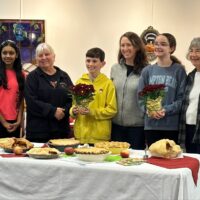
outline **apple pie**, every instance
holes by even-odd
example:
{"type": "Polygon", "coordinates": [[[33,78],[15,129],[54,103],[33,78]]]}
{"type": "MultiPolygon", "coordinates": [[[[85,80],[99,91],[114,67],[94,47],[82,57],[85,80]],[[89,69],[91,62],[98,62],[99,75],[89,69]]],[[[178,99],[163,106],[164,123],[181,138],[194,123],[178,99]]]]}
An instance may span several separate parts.
{"type": "Polygon", "coordinates": [[[44,147],[45,148],[36,147],[34,148],[33,148],[28,151],[27,150],[27,154],[42,155],[55,155],[55,154],[59,155],[61,152],[54,148],[44,147]]]}
{"type": "Polygon", "coordinates": [[[17,146],[21,147],[23,149],[29,149],[33,147],[34,146],[33,143],[32,143],[26,139],[24,138],[18,138],[12,137],[14,138],[4,138],[0,139],[0,147],[1,147],[5,149],[12,149],[17,146]]]}
{"type": "Polygon", "coordinates": [[[108,141],[104,142],[101,142],[95,143],[95,147],[106,148],[129,148],[130,146],[130,144],[126,142],[121,142],[113,141],[109,142],[108,141]]]}
{"type": "Polygon", "coordinates": [[[112,152],[112,154],[120,154],[121,151],[129,148],[130,146],[130,144],[126,142],[110,141],[112,142],[106,141],[104,142],[99,142],[95,143],[95,147],[108,149],[108,150],[112,152]]]}
{"type": "Polygon", "coordinates": [[[71,139],[52,139],[47,142],[51,145],[58,146],[73,146],[81,144],[80,143],[80,141],[79,140],[71,139]]]}
{"type": "Polygon", "coordinates": [[[105,154],[109,153],[109,150],[103,148],[91,147],[89,148],[76,148],[75,151],[76,154],[90,154],[94,155],[105,154]]]}

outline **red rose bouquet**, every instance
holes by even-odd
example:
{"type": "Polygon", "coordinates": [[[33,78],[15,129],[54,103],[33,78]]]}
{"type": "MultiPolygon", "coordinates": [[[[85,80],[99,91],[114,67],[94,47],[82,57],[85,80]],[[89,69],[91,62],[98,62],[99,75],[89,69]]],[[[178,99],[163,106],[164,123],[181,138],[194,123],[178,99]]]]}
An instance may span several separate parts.
{"type": "Polygon", "coordinates": [[[145,105],[148,112],[161,110],[162,108],[162,101],[165,94],[165,85],[163,84],[155,84],[151,85],[152,84],[145,86],[141,92],[139,92],[139,96],[141,97],[143,101],[142,103],[145,105]]]}
{"type": "Polygon", "coordinates": [[[95,90],[94,89],[93,85],[84,84],[78,83],[80,84],[75,85],[70,88],[70,90],[77,105],[80,106],[87,107],[89,104],[94,98],[93,98],[95,90]]]}

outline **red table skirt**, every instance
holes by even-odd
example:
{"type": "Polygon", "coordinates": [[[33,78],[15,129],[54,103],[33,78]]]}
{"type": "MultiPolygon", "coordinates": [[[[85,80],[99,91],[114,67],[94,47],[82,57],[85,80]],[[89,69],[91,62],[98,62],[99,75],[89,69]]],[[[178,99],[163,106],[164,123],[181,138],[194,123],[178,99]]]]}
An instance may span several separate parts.
{"type": "Polygon", "coordinates": [[[199,160],[195,158],[186,156],[182,157],[184,158],[170,159],[168,159],[155,157],[151,157],[147,159],[147,162],[151,164],[166,168],[170,169],[181,168],[187,168],[191,169],[193,178],[194,179],[194,183],[197,184],[198,175],[199,167],[199,160]]]}

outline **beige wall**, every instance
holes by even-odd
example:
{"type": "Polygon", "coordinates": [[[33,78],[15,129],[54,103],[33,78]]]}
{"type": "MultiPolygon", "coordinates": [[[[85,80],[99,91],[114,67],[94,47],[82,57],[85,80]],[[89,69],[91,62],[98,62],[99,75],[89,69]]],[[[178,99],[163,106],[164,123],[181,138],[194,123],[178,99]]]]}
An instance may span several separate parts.
{"type": "Polygon", "coordinates": [[[199,22],[199,16],[200,0],[111,0],[21,0],[21,13],[20,10],[20,0],[0,0],[0,19],[17,19],[21,17],[21,19],[44,19],[46,23],[46,41],[54,47],[56,54],[56,64],[64,70],[68,72],[74,82],[78,78],[86,71],[84,62],[85,58],[85,52],[90,48],[96,46],[103,48],[106,53],[106,58],[107,64],[102,71],[109,76],[111,65],[115,63],[117,59],[119,37],[126,31],[133,31],[140,35],[148,26],[152,26],[160,32],[170,32],[176,36],[178,45],[175,54],[183,63],[189,72],[192,68],[191,64],[184,58],[191,39],[200,35],[199,22]]]}

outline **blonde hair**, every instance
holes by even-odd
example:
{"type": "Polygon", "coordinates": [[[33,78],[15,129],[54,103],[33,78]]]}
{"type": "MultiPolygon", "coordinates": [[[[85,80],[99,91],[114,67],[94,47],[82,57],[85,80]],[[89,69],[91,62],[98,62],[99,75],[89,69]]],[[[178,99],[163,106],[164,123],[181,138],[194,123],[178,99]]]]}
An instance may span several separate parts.
{"type": "Polygon", "coordinates": [[[45,50],[47,50],[51,53],[55,55],[53,48],[48,44],[46,43],[40,43],[36,48],[36,54],[35,52],[36,57],[45,50]]]}
{"type": "Polygon", "coordinates": [[[193,38],[188,49],[188,51],[186,55],[186,57],[189,61],[189,53],[192,48],[196,48],[200,49],[200,37],[195,37],[197,38],[193,38]]]}

